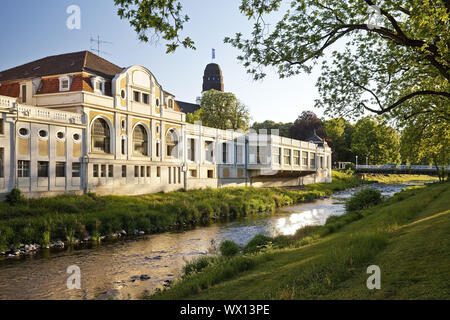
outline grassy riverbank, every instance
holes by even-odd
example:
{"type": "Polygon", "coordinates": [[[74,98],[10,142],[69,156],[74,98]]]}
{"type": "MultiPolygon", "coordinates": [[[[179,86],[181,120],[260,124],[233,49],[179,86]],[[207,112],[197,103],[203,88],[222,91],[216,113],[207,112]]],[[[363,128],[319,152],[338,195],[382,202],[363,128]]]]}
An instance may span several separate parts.
{"type": "Polygon", "coordinates": [[[229,258],[219,257],[203,258],[189,265],[188,275],[173,284],[170,289],[157,293],[149,298],[158,299],[450,299],[450,279],[448,275],[450,263],[450,239],[447,234],[450,229],[450,183],[438,183],[421,187],[411,188],[398,194],[379,205],[360,211],[348,213],[339,217],[331,217],[324,226],[307,227],[298,231],[294,236],[282,236],[271,239],[261,239],[243,249],[250,253],[257,243],[266,243],[260,253],[242,254],[229,258]],[[381,272],[381,290],[369,290],[366,286],[368,265],[379,265],[381,272]]]}
{"type": "Polygon", "coordinates": [[[307,202],[343,189],[354,187],[364,182],[352,175],[334,172],[332,183],[311,185],[304,190],[288,190],[281,188],[253,188],[249,187],[194,190],[136,196],[111,196],[99,197],[94,194],[23,200],[14,206],[4,202],[0,203],[0,253],[12,246],[35,243],[46,246],[52,241],[58,240],[72,242],[89,237],[96,241],[103,236],[109,236],[123,229],[129,234],[133,234],[136,229],[148,233],[159,232],[180,226],[224,218],[232,218],[262,212],[274,212],[276,208],[301,202],[307,202]]]}
{"type": "Polygon", "coordinates": [[[433,182],[438,181],[438,177],[426,175],[421,175],[399,174],[368,174],[365,180],[369,181],[390,184],[398,183],[413,182],[433,182]]]}

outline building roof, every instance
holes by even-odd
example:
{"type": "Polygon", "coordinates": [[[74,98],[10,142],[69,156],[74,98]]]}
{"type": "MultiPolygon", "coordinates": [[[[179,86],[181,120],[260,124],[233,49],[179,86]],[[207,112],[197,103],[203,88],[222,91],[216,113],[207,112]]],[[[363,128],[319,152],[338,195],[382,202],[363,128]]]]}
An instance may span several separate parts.
{"type": "Polygon", "coordinates": [[[224,87],[222,71],[219,65],[215,63],[211,63],[206,66],[204,73],[203,80],[203,88],[202,92],[205,92],[210,90],[213,89],[220,91],[224,91],[224,87]]]}
{"type": "Polygon", "coordinates": [[[184,102],[176,100],[176,103],[181,111],[182,112],[187,114],[189,113],[193,113],[199,109],[200,109],[200,105],[191,103],[184,102]]]}
{"type": "Polygon", "coordinates": [[[88,51],[79,51],[81,52],[76,52],[58,55],[50,56],[6,70],[0,72],[0,82],[32,78],[46,76],[63,74],[81,72],[88,72],[111,79],[117,74],[121,72],[124,69],[88,51]]]}

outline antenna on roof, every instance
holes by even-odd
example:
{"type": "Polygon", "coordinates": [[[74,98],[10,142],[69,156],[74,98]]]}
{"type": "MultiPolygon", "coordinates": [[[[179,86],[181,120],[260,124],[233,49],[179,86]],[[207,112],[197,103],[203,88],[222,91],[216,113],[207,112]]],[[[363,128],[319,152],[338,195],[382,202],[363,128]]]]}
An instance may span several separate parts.
{"type": "Polygon", "coordinates": [[[97,39],[96,39],[91,36],[90,41],[91,45],[91,50],[97,53],[98,56],[100,56],[100,54],[105,54],[109,55],[109,53],[100,50],[100,45],[103,44],[113,44],[112,42],[104,41],[100,40],[100,36],[97,36],[97,39]],[[96,43],[97,45],[97,49],[95,49],[92,45],[96,43]]]}

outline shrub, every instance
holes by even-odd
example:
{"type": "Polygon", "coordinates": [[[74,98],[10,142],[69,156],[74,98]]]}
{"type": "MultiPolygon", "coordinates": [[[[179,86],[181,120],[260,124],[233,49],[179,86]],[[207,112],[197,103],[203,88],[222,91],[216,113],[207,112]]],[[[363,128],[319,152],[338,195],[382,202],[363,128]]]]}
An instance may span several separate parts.
{"type": "Polygon", "coordinates": [[[15,188],[6,196],[6,200],[10,205],[14,206],[20,204],[24,202],[25,198],[20,190],[20,189],[15,188]]]}
{"type": "Polygon", "coordinates": [[[226,257],[230,257],[235,255],[240,252],[240,247],[234,242],[230,240],[224,240],[220,245],[220,251],[222,255],[226,257]]]}
{"type": "Polygon", "coordinates": [[[360,210],[379,204],[382,200],[381,192],[372,188],[366,188],[356,193],[351,197],[347,200],[345,206],[347,211],[353,211],[360,210]]]}
{"type": "Polygon", "coordinates": [[[249,241],[247,245],[243,248],[244,253],[252,253],[260,251],[261,248],[274,240],[270,237],[266,236],[262,234],[258,234],[249,241]]]}
{"type": "Polygon", "coordinates": [[[191,274],[199,272],[210,265],[217,264],[219,260],[220,259],[216,256],[203,256],[187,263],[183,268],[183,270],[184,276],[188,276],[191,274]]]}

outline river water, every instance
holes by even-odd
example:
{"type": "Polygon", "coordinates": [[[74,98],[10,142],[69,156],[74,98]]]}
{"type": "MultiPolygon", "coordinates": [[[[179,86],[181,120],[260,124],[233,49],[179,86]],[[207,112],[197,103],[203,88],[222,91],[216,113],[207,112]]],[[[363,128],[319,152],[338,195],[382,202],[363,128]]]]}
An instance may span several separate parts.
{"type": "MultiPolygon", "coordinates": [[[[271,215],[252,216],[227,222],[221,222],[180,232],[170,232],[145,236],[139,238],[117,241],[90,248],[61,250],[57,251],[43,250],[33,255],[0,259],[0,299],[138,299],[145,291],[150,292],[162,287],[165,281],[179,277],[186,262],[198,256],[207,254],[213,239],[217,244],[226,239],[232,240],[241,245],[245,245],[251,238],[260,233],[272,236],[282,234],[286,235],[293,234],[300,228],[307,225],[322,225],[330,215],[340,215],[345,212],[343,200],[351,196],[359,187],[334,194],[332,197],[313,202],[286,207],[271,215]],[[81,289],[67,289],[66,280],[71,275],[66,273],[67,268],[73,265],[79,266],[81,273],[81,289]],[[140,275],[147,275],[150,279],[141,279],[140,275]]],[[[416,183],[394,185],[376,184],[369,185],[380,190],[384,196],[391,196],[405,187],[416,183]]]]}

